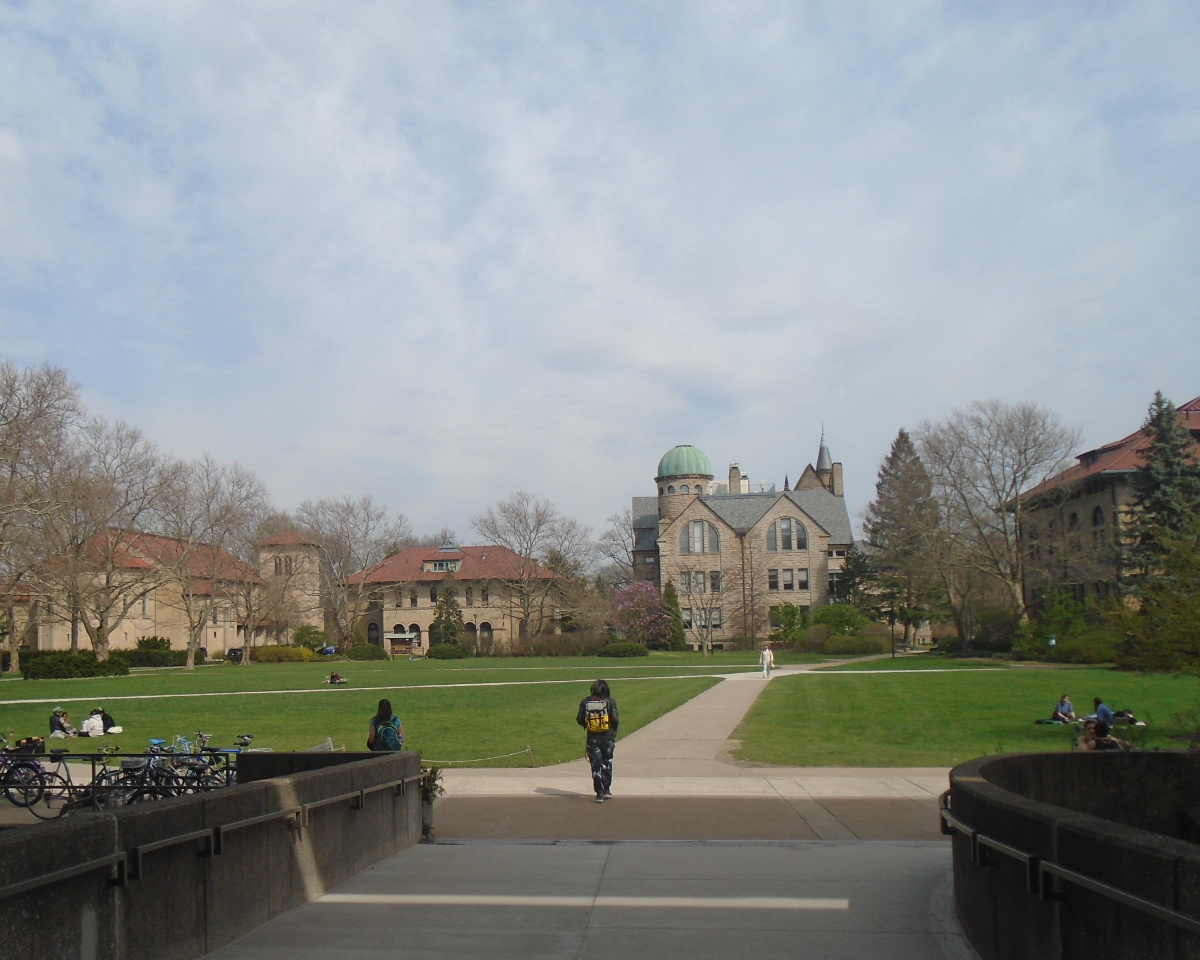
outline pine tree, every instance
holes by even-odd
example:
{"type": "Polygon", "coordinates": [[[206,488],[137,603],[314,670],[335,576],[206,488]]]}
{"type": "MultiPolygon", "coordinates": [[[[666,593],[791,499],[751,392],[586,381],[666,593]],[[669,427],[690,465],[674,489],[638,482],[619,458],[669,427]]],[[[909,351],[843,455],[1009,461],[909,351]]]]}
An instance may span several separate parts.
{"type": "Polygon", "coordinates": [[[938,509],[933,497],[931,480],[906,430],[901,428],[879,471],[876,487],[876,498],[867,508],[864,527],[868,542],[874,551],[871,562],[884,596],[905,625],[906,639],[910,640],[914,624],[928,617],[923,615],[932,600],[933,582],[929,553],[930,538],[938,527],[938,509]]]}
{"type": "Polygon", "coordinates": [[[1135,471],[1132,482],[1136,512],[1129,534],[1129,565],[1142,573],[1157,570],[1165,550],[1164,541],[1178,539],[1192,530],[1200,516],[1200,465],[1197,461],[1190,433],[1180,421],[1175,406],[1158,391],[1155,395],[1143,427],[1150,441],[1144,455],[1144,464],[1135,471]]]}
{"type": "Polygon", "coordinates": [[[671,622],[667,638],[667,645],[670,650],[681,651],[687,649],[685,628],[683,622],[680,602],[677,590],[672,580],[669,579],[663,591],[663,601],[671,618],[671,622]]]}
{"type": "Polygon", "coordinates": [[[460,644],[466,632],[464,619],[457,597],[457,585],[452,573],[448,572],[443,579],[435,609],[435,615],[429,631],[431,644],[447,643],[460,644]]]}

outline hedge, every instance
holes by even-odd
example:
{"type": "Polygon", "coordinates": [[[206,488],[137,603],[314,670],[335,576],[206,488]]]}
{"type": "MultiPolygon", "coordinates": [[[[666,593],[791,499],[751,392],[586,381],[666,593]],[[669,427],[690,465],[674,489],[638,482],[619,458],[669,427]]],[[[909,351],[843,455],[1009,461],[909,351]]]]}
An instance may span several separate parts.
{"type": "Polygon", "coordinates": [[[98,661],[92,652],[55,652],[43,654],[30,660],[29,665],[23,665],[22,672],[25,679],[61,679],[85,677],[114,676],[129,675],[129,665],[123,658],[115,657],[107,661],[98,661]]]}
{"type": "MultiPolygon", "coordinates": [[[[170,667],[185,666],[187,659],[187,650],[143,649],[113,651],[109,658],[123,660],[131,667],[170,667]]],[[[204,657],[198,649],[193,663],[204,663],[204,657]]]]}
{"type": "Polygon", "coordinates": [[[253,647],[251,654],[251,661],[261,663],[284,662],[306,662],[321,659],[318,655],[306,647],[274,646],[265,646],[263,647],[253,647]]]}
{"type": "Polygon", "coordinates": [[[347,650],[347,656],[349,660],[361,661],[374,660],[384,660],[388,659],[387,653],[380,646],[373,644],[368,643],[364,644],[356,644],[347,650]]]}
{"type": "Polygon", "coordinates": [[[649,656],[649,650],[645,645],[630,641],[621,641],[608,644],[599,650],[599,656],[624,658],[649,656]]]}
{"type": "Polygon", "coordinates": [[[447,644],[436,644],[431,646],[425,657],[429,659],[441,660],[454,659],[464,659],[467,655],[465,650],[457,644],[445,643],[447,644]]]}

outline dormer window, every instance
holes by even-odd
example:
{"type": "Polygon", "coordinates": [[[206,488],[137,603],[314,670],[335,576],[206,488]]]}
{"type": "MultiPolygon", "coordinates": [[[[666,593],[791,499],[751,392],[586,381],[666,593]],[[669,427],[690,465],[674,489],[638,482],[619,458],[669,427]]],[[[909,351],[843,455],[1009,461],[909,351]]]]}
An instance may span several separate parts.
{"type": "Polygon", "coordinates": [[[458,572],[461,568],[461,559],[453,560],[427,560],[423,562],[423,572],[458,572]]]}

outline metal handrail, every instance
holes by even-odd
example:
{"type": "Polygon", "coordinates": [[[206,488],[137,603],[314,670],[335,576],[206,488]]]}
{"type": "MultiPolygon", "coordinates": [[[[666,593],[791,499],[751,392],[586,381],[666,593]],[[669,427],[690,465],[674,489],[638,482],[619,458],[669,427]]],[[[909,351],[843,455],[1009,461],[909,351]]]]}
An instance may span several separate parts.
{"type": "Polygon", "coordinates": [[[68,878],[118,864],[122,880],[127,854],[122,851],[49,873],[0,888],[0,899],[20,894],[68,878]]]}
{"type": "Polygon", "coordinates": [[[981,866],[990,866],[983,851],[992,850],[1024,864],[1027,869],[1027,891],[1045,900],[1054,901],[1061,900],[1062,895],[1055,890],[1054,878],[1073,884],[1143,913],[1150,915],[1193,933],[1200,933],[1200,919],[1194,917],[1095,879],[1051,861],[1040,858],[980,833],[954,816],[947,807],[948,793],[942,796],[940,812],[941,829],[944,834],[959,833],[970,841],[972,863],[981,866]]]}

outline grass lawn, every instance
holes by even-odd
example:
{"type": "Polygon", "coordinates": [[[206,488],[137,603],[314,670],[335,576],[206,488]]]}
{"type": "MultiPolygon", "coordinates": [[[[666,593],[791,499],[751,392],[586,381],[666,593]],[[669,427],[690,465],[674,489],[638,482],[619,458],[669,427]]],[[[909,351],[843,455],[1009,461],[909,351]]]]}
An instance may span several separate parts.
{"type": "Polygon", "coordinates": [[[827,671],[773,679],[734,735],[744,743],[736,755],[743,760],[801,766],[951,766],[978,756],[1004,753],[1071,749],[1073,728],[1034,724],[1035,719],[1048,716],[1061,693],[1070,692],[1078,710],[1090,709],[1093,696],[1100,695],[1112,709],[1130,709],[1149,725],[1138,745],[1145,747],[1179,748],[1169,737],[1171,716],[1200,702],[1200,679],[1188,676],[1134,674],[1104,669],[1009,668],[1001,671],[957,670],[949,672],[874,674],[827,671]]]}
{"type": "Polygon", "coordinates": [[[965,658],[954,658],[928,653],[918,653],[894,657],[831,665],[821,669],[829,671],[873,671],[916,670],[1000,669],[1011,669],[1011,663],[1004,660],[965,658]]]}
{"type": "MultiPolygon", "coordinates": [[[[7,681],[0,683],[0,733],[46,735],[51,707],[61,702],[78,725],[94,705],[104,704],[126,731],[104,740],[132,753],[144,749],[150,737],[167,739],[201,729],[214,735],[213,745],[231,745],[235,734],[253,732],[256,744],[278,750],[304,749],[328,738],[352,750],[364,747],[367,722],[381,696],[390,698],[405,725],[407,744],[434,759],[471,759],[533,748],[535,762],[541,765],[575,758],[582,753],[582,734],[574,721],[576,705],[597,675],[608,679],[621,706],[621,736],[631,732],[715,684],[708,673],[754,669],[754,654],[724,654],[705,660],[694,654],[657,654],[635,661],[600,658],[572,658],[448,661],[381,661],[302,664],[214,665],[188,672],[180,669],[134,671],[129,677],[47,681],[7,681]],[[347,687],[329,688],[320,683],[332,667],[351,680],[347,687]]],[[[524,756],[489,764],[498,766],[528,763],[524,756]]],[[[81,752],[93,743],[80,739],[69,744],[81,752]]]]}

